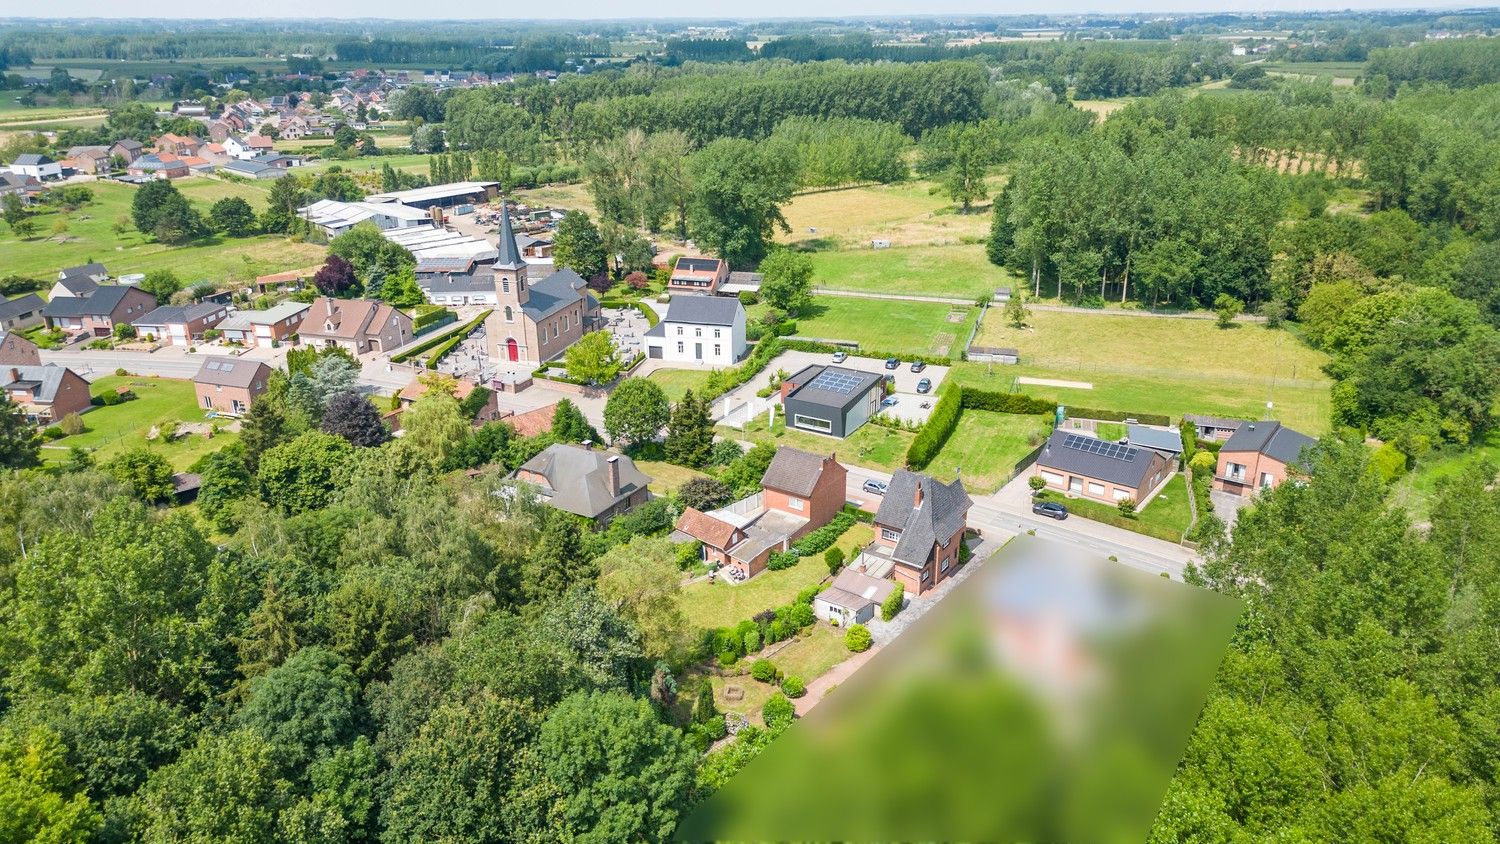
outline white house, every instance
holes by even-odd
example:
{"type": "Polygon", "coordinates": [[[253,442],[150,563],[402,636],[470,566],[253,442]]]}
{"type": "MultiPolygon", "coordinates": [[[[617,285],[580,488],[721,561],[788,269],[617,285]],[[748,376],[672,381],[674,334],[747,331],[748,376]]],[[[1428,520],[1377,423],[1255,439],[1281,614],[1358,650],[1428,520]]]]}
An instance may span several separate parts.
{"type": "Polygon", "coordinates": [[[645,334],[647,358],[725,366],[734,365],[746,353],[746,313],[737,298],[694,294],[672,296],[666,316],[645,334]]]}
{"type": "Polygon", "coordinates": [[[62,178],[62,165],[47,156],[39,154],[21,154],[7,168],[9,172],[19,176],[29,176],[40,181],[62,178]]]}

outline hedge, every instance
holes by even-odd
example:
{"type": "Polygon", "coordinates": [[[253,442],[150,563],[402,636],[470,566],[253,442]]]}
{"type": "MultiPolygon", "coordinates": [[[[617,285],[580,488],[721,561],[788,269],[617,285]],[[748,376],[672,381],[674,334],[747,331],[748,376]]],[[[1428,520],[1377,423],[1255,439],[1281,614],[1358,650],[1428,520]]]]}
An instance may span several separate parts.
{"type": "Polygon", "coordinates": [[[1056,402],[1019,393],[1001,393],[965,387],[962,390],[962,405],[964,409],[970,409],[1013,414],[1029,415],[1055,412],[1057,406],[1056,402]]]}
{"type": "Polygon", "coordinates": [[[1068,406],[1067,415],[1071,418],[1080,418],[1100,421],[1121,422],[1131,418],[1142,425],[1171,426],[1170,417],[1166,415],[1116,411],[1090,408],[1068,406]]]}
{"type": "Polygon", "coordinates": [[[776,338],[769,338],[756,344],[743,362],[737,366],[712,371],[699,394],[699,398],[706,401],[711,401],[750,380],[767,366],[771,360],[787,347],[786,341],[776,338]]]}
{"type": "Polygon", "coordinates": [[[833,545],[844,533],[854,526],[856,519],[851,515],[841,511],[827,524],[809,533],[791,547],[792,552],[799,557],[812,556],[823,552],[833,545]]]}
{"type": "Polygon", "coordinates": [[[445,342],[452,337],[465,337],[481,324],[492,311],[487,309],[463,328],[451,335],[445,335],[431,338],[391,357],[391,363],[401,363],[411,359],[445,342]]]}
{"type": "Polygon", "coordinates": [[[484,321],[492,311],[486,310],[464,327],[446,336],[445,340],[436,346],[432,353],[426,360],[425,364],[428,369],[436,369],[440,360],[450,352],[484,321]]]}
{"type": "Polygon", "coordinates": [[[413,319],[413,334],[420,334],[436,328],[442,324],[457,321],[457,314],[450,310],[435,306],[419,306],[413,319]]]}
{"type": "Polygon", "coordinates": [[[963,407],[963,388],[953,384],[939,399],[922,429],[911,442],[906,455],[906,463],[909,468],[916,470],[924,469],[939,452],[957,426],[963,407]]]}

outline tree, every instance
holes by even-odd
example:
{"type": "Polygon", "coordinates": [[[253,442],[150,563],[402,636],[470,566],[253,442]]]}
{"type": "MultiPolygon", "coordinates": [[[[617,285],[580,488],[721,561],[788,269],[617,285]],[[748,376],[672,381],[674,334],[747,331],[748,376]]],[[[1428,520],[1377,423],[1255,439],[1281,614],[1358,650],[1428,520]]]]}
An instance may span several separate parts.
{"type": "Polygon", "coordinates": [[[357,725],[356,701],[360,686],[349,667],[333,653],[320,647],[308,647],[298,651],[283,663],[252,680],[245,705],[235,714],[237,724],[258,734],[269,743],[282,770],[289,772],[302,772],[317,759],[330,754],[337,748],[353,740],[357,725]]]}
{"type": "Polygon", "coordinates": [[[1217,318],[1217,326],[1222,329],[1231,327],[1238,316],[1243,312],[1244,306],[1242,302],[1226,293],[1222,293],[1215,299],[1214,306],[1217,318]]]}
{"type": "Polygon", "coordinates": [[[678,495],[684,506],[706,511],[722,506],[730,501],[733,491],[726,485],[714,477],[695,477],[684,483],[678,491],[678,495]]]}
{"type": "Polygon", "coordinates": [[[269,450],[294,436],[296,432],[292,430],[281,401],[269,393],[253,403],[249,411],[241,420],[241,441],[245,446],[245,461],[248,471],[253,474],[257,469],[260,457],[269,450]]]}
{"type": "Polygon", "coordinates": [[[978,135],[978,128],[965,128],[958,137],[954,146],[950,163],[942,178],[943,188],[949,197],[960,204],[964,215],[969,213],[973,203],[986,195],[985,181],[988,159],[983,142],[978,135]]]}
{"type": "Polygon", "coordinates": [[[458,401],[454,398],[450,380],[448,388],[434,382],[428,382],[429,389],[409,408],[402,413],[401,427],[404,432],[403,441],[427,459],[434,468],[443,466],[451,453],[461,444],[472,428],[470,422],[461,413],[458,401]]]}
{"type": "Polygon", "coordinates": [[[695,186],[688,207],[687,217],[690,231],[697,242],[734,266],[757,265],[764,256],[776,230],[789,231],[780,209],[790,199],[795,188],[797,166],[789,148],[776,144],[759,144],[740,138],[721,138],[710,143],[691,158],[691,179],[695,186]]]}
{"type": "Polygon", "coordinates": [[[253,731],[238,730],[222,735],[204,733],[197,745],[172,764],[154,771],[139,796],[144,825],[143,841],[159,844],[182,840],[205,841],[235,841],[255,844],[277,842],[277,818],[291,803],[290,788],[275,758],[275,748],[253,731]]]}
{"type": "Polygon", "coordinates": [[[597,558],[599,574],[597,590],[601,598],[611,603],[615,610],[641,633],[642,648],[648,657],[674,663],[681,658],[690,643],[691,631],[680,605],[680,575],[673,546],[667,539],[636,536],[627,543],[616,547],[597,558]]]}
{"type": "Polygon", "coordinates": [[[379,412],[369,400],[353,391],[346,391],[334,395],[329,401],[320,426],[324,432],[341,436],[353,445],[361,447],[372,447],[380,445],[388,439],[389,435],[384,425],[379,412]]]}
{"type": "Polygon", "coordinates": [[[760,294],[762,299],[776,309],[794,316],[811,304],[813,265],[810,256],[787,249],[774,249],[762,262],[759,269],[763,276],[760,294]]]}
{"type": "Polygon", "coordinates": [[[561,399],[555,409],[549,433],[555,441],[579,443],[585,442],[602,443],[602,438],[594,428],[590,425],[576,405],[568,399],[561,399]]]}
{"type": "Polygon", "coordinates": [[[586,213],[579,211],[569,211],[558,224],[554,239],[553,257],[556,267],[573,269],[586,280],[605,272],[607,256],[599,230],[586,213]]]}
{"type": "Polygon", "coordinates": [[[667,459],[672,463],[693,468],[701,468],[708,464],[713,444],[713,423],[709,416],[709,409],[707,401],[696,398],[689,389],[673,410],[670,417],[665,444],[667,459]]]}
{"type": "Polygon", "coordinates": [[[180,245],[201,237],[205,233],[206,229],[201,216],[181,194],[169,197],[156,209],[154,227],[142,231],[150,232],[157,241],[170,245],[180,245]]]}
{"type": "Polygon", "coordinates": [[[0,396],[0,466],[12,469],[20,469],[39,465],[41,438],[37,430],[27,422],[21,408],[7,396],[0,396]]]}
{"type": "Polygon", "coordinates": [[[564,359],[569,376],[592,385],[606,384],[619,373],[621,362],[610,331],[600,330],[584,334],[577,342],[567,348],[564,359]]]}
{"type": "Polygon", "coordinates": [[[62,844],[83,844],[93,840],[102,823],[101,817],[86,795],[76,790],[77,774],[65,763],[66,748],[56,733],[39,727],[22,733],[0,726],[0,805],[6,808],[0,815],[0,841],[47,841],[62,844]]]}
{"type": "Polygon", "coordinates": [[[173,295],[182,288],[182,281],[170,270],[162,269],[148,271],[138,287],[143,290],[155,296],[159,305],[164,305],[169,303],[173,295]]]}
{"type": "Polygon", "coordinates": [[[17,223],[28,219],[28,213],[19,195],[15,193],[7,193],[0,200],[0,215],[18,236],[24,236],[20,231],[16,230],[17,223]]]}
{"type": "Polygon", "coordinates": [[[290,515],[318,509],[326,506],[347,477],[353,448],[345,438],[317,431],[308,431],[287,442],[274,446],[260,456],[255,474],[259,497],[268,505],[290,515]]]}
{"type": "Polygon", "coordinates": [[[166,180],[152,180],[140,186],[132,199],[131,214],[132,222],[136,229],[143,233],[150,233],[155,230],[161,210],[176,199],[181,199],[181,194],[171,182],[166,180]]]}
{"type": "Polygon", "coordinates": [[[348,261],[336,254],[329,254],[322,266],[314,275],[312,281],[317,290],[325,296],[338,297],[356,286],[357,282],[353,267],[348,261]]]}
{"type": "Polygon", "coordinates": [[[147,504],[162,503],[170,500],[174,492],[173,469],[170,463],[158,453],[144,447],[135,447],[106,462],[101,469],[129,488],[136,497],[147,504]]]}
{"type": "Polygon", "coordinates": [[[1025,294],[1019,290],[1014,290],[1010,299],[1006,302],[1004,311],[1007,323],[1013,328],[1018,329],[1024,328],[1031,314],[1025,304],[1025,294]]]}
{"type": "Polygon", "coordinates": [[[607,401],[603,412],[606,431],[613,440],[639,444],[653,440],[669,420],[670,408],[665,394],[655,382],[644,378],[628,378],[618,385],[607,401]]]}
{"type": "Polygon", "coordinates": [[[296,211],[306,203],[306,194],[295,175],[273,180],[266,210],[261,216],[260,227],[263,231],[270,232],[284,233],[293,231],[301,221],[296,211]]]}
{"type": "Polygon", "coordinates": [[[1034,494],[1040,493],[1047,485],[1047,481],[1039,475],[1033,475],[1028,481],[1028,486],[1034,494]]]}
{"type": "Polygon", "coordinates": [[[240,196],[223,197],[214,203],[210,210],[210,220],[215,228],[233,237],[244,237],[254,233],[256,224],[255,214],[248,202],[240,196]]]}

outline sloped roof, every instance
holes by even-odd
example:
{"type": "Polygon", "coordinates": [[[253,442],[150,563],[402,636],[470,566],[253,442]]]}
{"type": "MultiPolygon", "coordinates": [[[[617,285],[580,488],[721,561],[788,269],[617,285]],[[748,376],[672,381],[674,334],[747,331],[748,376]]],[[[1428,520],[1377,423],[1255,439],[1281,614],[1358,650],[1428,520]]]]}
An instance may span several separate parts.
{"type": "Polygon", "coordinates": [[[11,318],[24,313],[38,311],[46,304],[37,294],[32,293],[14,299],[0,300],[0,318],[11,318]]]}
{"type": "Polygon", "coordinates": [[[640,471],[629,457],[605,451],[598,451],[571,444],[553,444],[522,466],[519,470],[535,473],[546,479],[550,503],[562,510],[591,518],[599,516],[620,500],[646,487],[651,480],[640,471]],[[621,491],[616,495],[610,488],[607,460],[618,458],[621,491]]]}
{"type": "Polygon", "coordinates": [[[495,266],[506,269],[516,269],[526,264],[518,249],[509,211],[503,198],[500,204],[502,208],[498,241],[499,257],[495,266]]]}
{"type": "Polygon", "coordinates": [[[43,403],[49,403],[53,401],[64,376],[68,370],[64,367],[51,363],[39,366],[27,365],[0,367],[0,381],[7,382],[0,386],[0,390],[25,390],[31,394],[33,400],[43,403]],[[14,369],[17,377],[12,379],[11,374],[14,369]]]}
{"type": "Polygon", "coordinates": [[[555,402],[541,407],[505,418],[505,422],[511,425],[520,436],[527,437],[551,431],[553,419],[559,403],[555,402]]]}
{"type": "Polygon", "coordinates": [[[61,297],[55,298],[48,302],[43,311],[44,316],[55,317],[98,316],[111,314],[127,294],[138,289],[127,285],[107,285],[101,286],[85,295],[61,297]]]}
{"type": "Polygon", "coordinates": [[[737,530],[736,526],[691,507],[687,507],[677,521],[674,528],[711,547],[726,551],[737,530]]]}
{"type": "Polygon", "coordinates": [[[714,296],[699,294],[680,294],[672,297],[664,321],[694,324],[730,326],[734,324],[743,307],[737,298],[714,296]]]}
{"type": "Polygon", "coordinates": [[[30,153],[17,155],[13,164],[24,166],[34,166],[51,163],[55,163],[51,158],[45,155],[30,153]]]}
{"type": "Polygon", "coordinates": [[[896,589],[895,581],[880,578],[876,578],[850,568],[845,568],[835,578],[828,588],[818,594],[817,598],[835,606],[857,611],[867,606],[880,604],[896,589]]]}
{"type": "Polygon", "coordinates": [[[899,528],[902,532],[891,557],[899,563],[915,566],[921,566],[930,554],[934,543],[940,539],[945,541],[965,525],[967,511],[973,503],[960,480],[945,484],[929,476],[899,468],[892,478],[875,517],[875,523],[899,528]],[[920,506],[913,506],[919,485],[923,496],[920,506]]]}
{"type": "Polygon", "coordinates": [[[199,371],[191,380],[196,383],[243,388],[249,388],[259,377],[263,383],[269,373],[269,367],[262,361],[241,359],[232,357],[210,356],[204,359],[199,371]]]}
{"type": "Polygon", "coordinates": [[[224,310],[225,305],[214,303],[200,303],[178,306],[161,306],[131,322],[136,325],[162,325],[192,322],[202,319],[224,310]]]}
{"type": "Polygon", "coordinates": [[[1287,427],[1274,420],[1247,422],[1239,427],[1221,448],[1221,452],[1254,452],[1264,454],[1285,464],[1297,464],[1302,450],[1316,444],[1316,440],[1287,427]]]}
{"type": "Polygon", "coordinates": [[[1129,444],[1153,449],[1170,454],[1180,454],[1183,449],[1181,434],[1177,431],[1171,431],[1140,425],[1131,424],[1127,428],[1127,440],[1129,444]]]}
{"type": "Polygon", "coordinates": [[[1036,462],[1040,466],[1137,489],[1152,468],[1157,451],[1147,448],[1119,444],[1059,429],[1050,436],[1036,462]]]}
{"type": "Polygon", "coordinates": [[[587,283],[572,269],[562,269],[531,285],[529,301],[521,309],[531,320],[540,320],[558,312],[567,306],[583,299],[583,295],[579,292],[587,283]]]}
{"type": "Polygon", "coordinates": [[[826,457],[787,446],[779,446],[761,481],[761,486],[803,497],[810,496],[821,477],[825,464],[826,457]]]}

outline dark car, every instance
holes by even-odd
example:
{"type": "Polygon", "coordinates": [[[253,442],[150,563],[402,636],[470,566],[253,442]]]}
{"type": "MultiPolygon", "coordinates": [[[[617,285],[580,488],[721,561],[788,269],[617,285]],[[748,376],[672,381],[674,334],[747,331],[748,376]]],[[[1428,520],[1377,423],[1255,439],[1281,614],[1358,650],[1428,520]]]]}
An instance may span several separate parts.
{"type": "Polygon", "coordinates": [[[887,359],[885,363],[885,369],[890,370],[898,369],[900,365],[899,359],[893,357],[887,359]]]}
{"type": "Polygon", "coordinates": [[[922,361],[918,360],[913,362],[910,367],[910,371],[914,373],[919,373],[925,370],[926,364],[922,361]]]}
{"type": "Polygon", "coordinates": [[[875,495],[882,496],[886,493],[888,486],[885,482],[872,479],[866,480],[862,486],[863,491],[875,495]]]}
{"type": "Polygon", "coordinates": [[[1068,511],[1066,507],[1060,503],[1048,501],[1038,501],[1033,504],[1032,511],[1036,514],[1059,520],[1065,520],[1068,516],[1068,511]]]}
{"type": "Polygon", "coordinates": [[[930,392],[932,385],[930,379],[926,378],[921,378],[917,384],[916,389],[917,393],[924,394],[930,392]]]}

